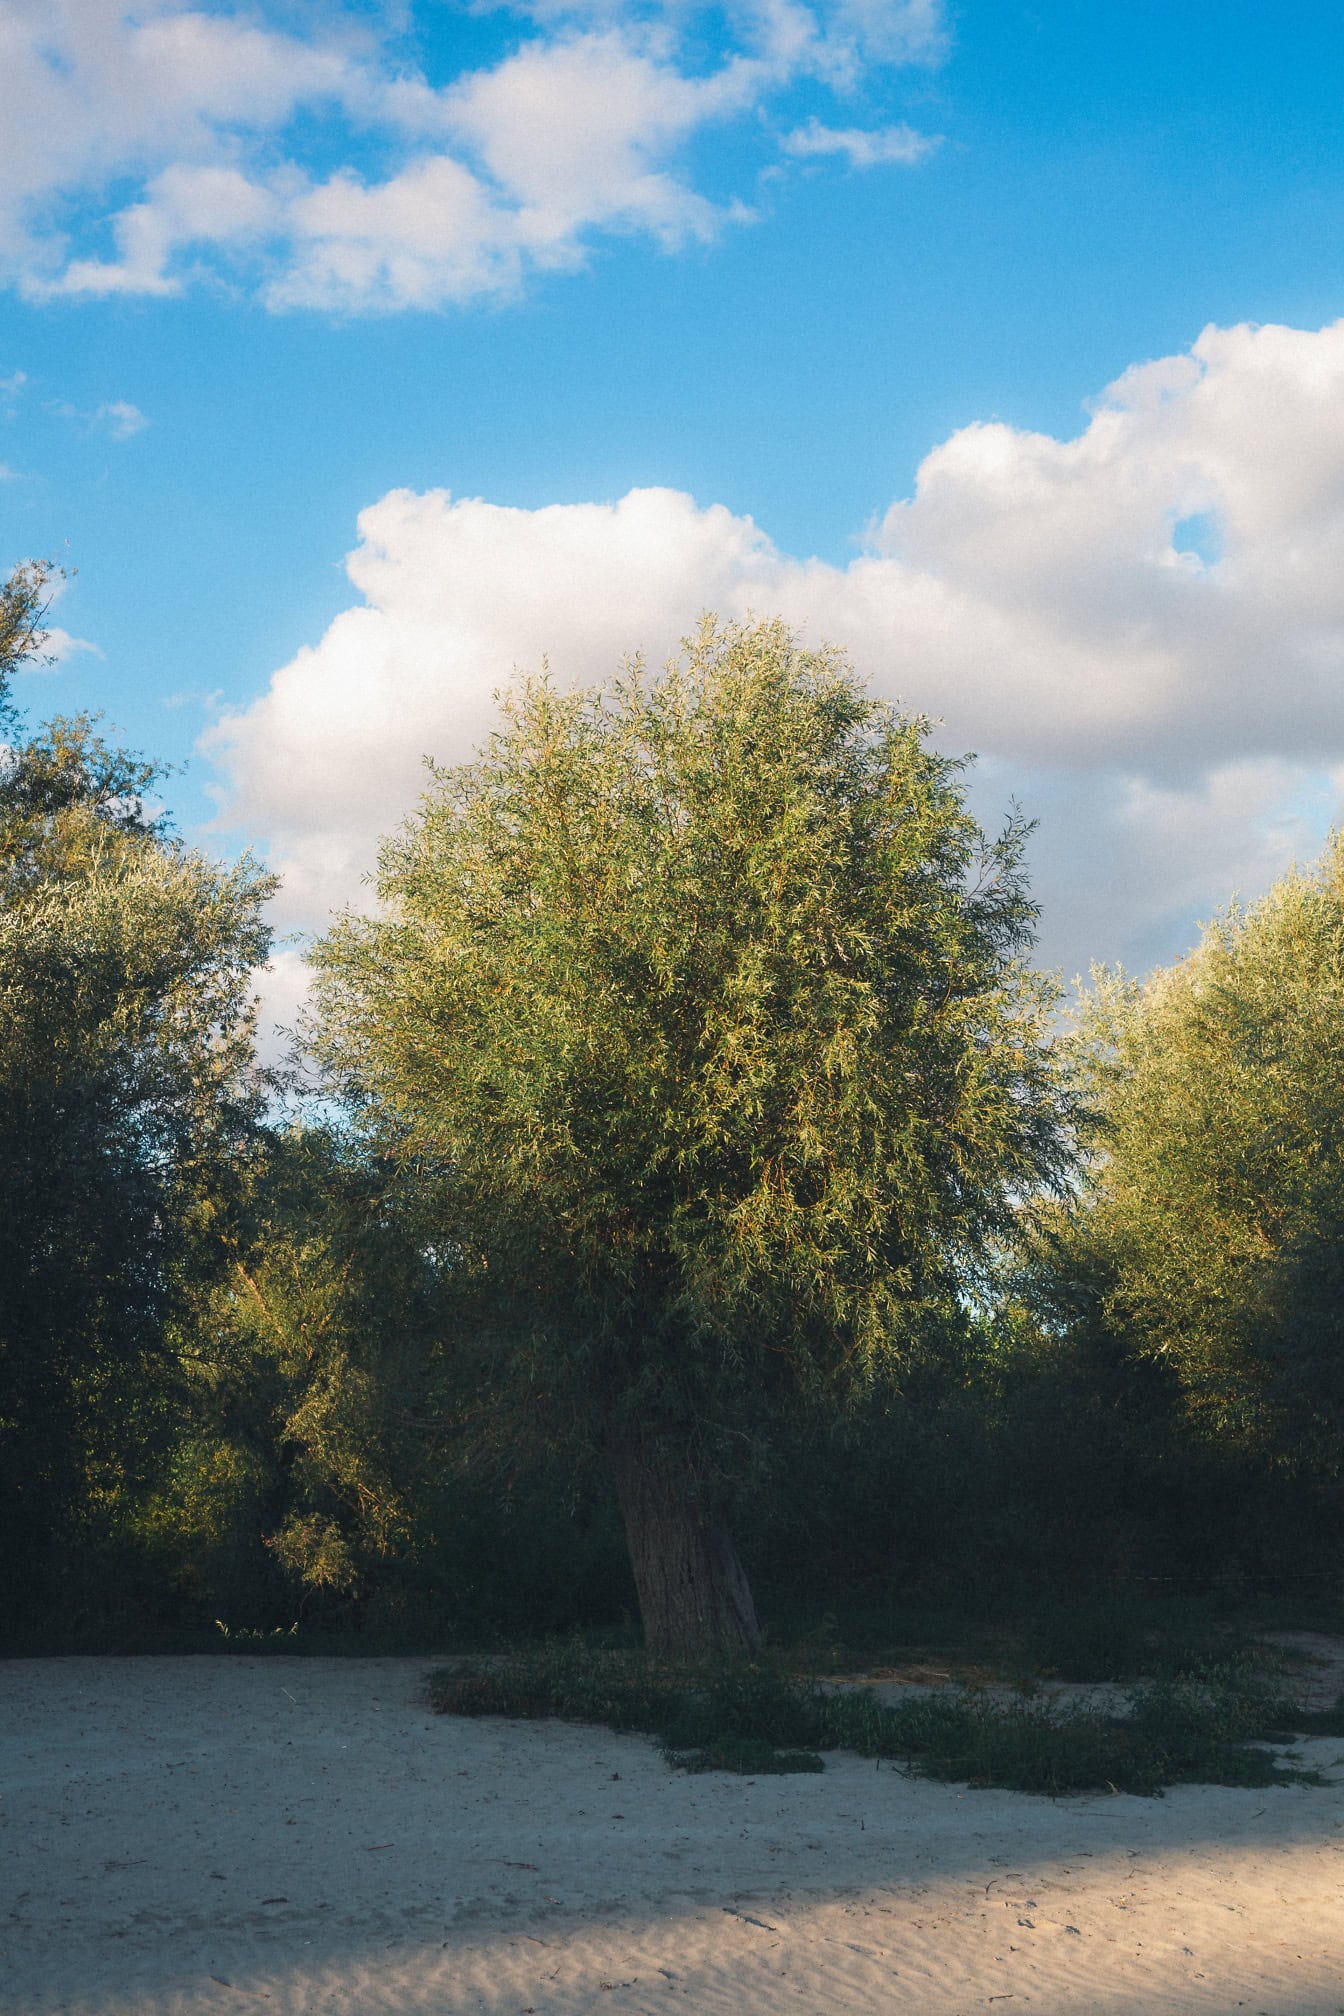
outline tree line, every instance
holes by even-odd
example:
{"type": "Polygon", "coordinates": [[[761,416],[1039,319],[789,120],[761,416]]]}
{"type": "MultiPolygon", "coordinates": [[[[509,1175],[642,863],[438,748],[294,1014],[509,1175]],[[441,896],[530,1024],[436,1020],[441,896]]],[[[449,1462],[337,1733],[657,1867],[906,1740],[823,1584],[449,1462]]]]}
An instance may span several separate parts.
{"type": "Polygon", "coordinates": [[[964,763],[937,753],[928,721],[875,700],[839,653],[805,650],[780,622],[704,626],[662,674],[632,662],[602,691],[520,680],[472,763],[440,770],[380,855],[377,905],[336,919],[316,947],[306,1044],[321,1073],[315,1096],[257,1063],[253,976],[268,954],[271,877],[251,859],[220,865],[184,843],[156,804],[163,774],[79,717],[28,729],[14,704],[13,675],[42,654],[49,570],[24,566],[0,590],[0,1603],[10,1630],[144,1641],[176,1631],[311,1628],[405,1639],[638,1624],[657,1652],[739,1651],[864,1602],[929,1613],[1037,1601],[1044,1588],[1281,1585],[1306,1569],[1337,1580],[1344,1386],[1339,1310],[1344,1271],[1344,844],[1211,924],[1190,956],[1144,981],[1099,972],[1071,1012],[1030,960],[1035,919],[1019,817],[989,836],[967,810],[964,763]]]}

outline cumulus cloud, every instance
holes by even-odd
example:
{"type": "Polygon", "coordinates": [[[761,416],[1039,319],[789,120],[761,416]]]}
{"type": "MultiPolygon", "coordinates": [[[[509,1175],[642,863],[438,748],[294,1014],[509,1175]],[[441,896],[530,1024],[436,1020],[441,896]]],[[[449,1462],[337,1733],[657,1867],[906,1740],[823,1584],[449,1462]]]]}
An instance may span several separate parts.
{"type": "Polygon", "coordinates": [[[548,655],[557,676],[569,681],[602,679],[641,643],[659,659],[674,647],[702,603],[736,607],[745,582],[759,581],[762,596],[771,596],[780,557],[750,521],[668,490],[641,490],[612,505],[553,506],[529,511],[433,493],[392,492],[359,516],[360,543],[347,565],[364,602],[338,616],[321,641],[276,673],[267,694],[244,712],[224,715],[203,744],[228,779],[224,817],[251,832],[268,835],[285,864],[285,914],[306,923],[347,899],[372,861],[376,836],[394,824],[422,788],[424,755],[451,761],[467,755],[491,725],[494,694],[520,665],[536,667],[548,655]]]}
{"type": "Polygon", "coordinates": [[[877,691],[942,718],[942,746],[980,752],[973,789],[982,819],[995,824],[1012,796],[1041,819],[1032,866],[1044,913],[1042,956],[1072,974],[1100,956],[1139,966],[1178,954],[1201,918],[1239,889],[1249,897],[1319,845],[1344,783],[1344,569],[1344,322],[1313,333],[1281,327],[1207,329],[1189,353],[1135,367],[1100,396],[1082,433],[1068,441],[988,423],[961,430],[926,456],[911,496],[892,505],[848,567],[783,554],[752,520],[667,489],[634,490],[617,502],[518,510],[479,500],[395,490],[363,512],[348,572],[360,597],[249,706],[221,717],[204,741],[221,777],[221,820],[268,845],[286,879],[285,918],[318,928],[331,906],[359,897],[380,834],[394,827],[422,787],[421,758],[463,759],[489,726],[495,689],[545,656],[563,682],[604,680],[632,649],[660,662],[708,607],[725,616],[781,613],[808,636],[844,646],[877,691]]]}
{"type": "MultiPolygon", "coordinates": [[[[196,8],[176,0],[0,0],[0,56],[6,72],[6,119],[0,126],[0,269],[31,299],[175,294],[204,273],[255,290],[272,309],[319,308],[358,312],[421,308],[516,290],[532,270],[580,265],[595,232],[643,232],[668,249],[751,215],[743,200],[712,201],[687,178],[686,144],[717,124],[763,110],[783,90],[834,94],[895,65],[937,63],[946,46],[941,0],[748,0],[717,11],[719,56],[708,70],[692,53],[707,4],[519,5],[516,43],[498,62],[431,87],[393,34],[414,8],[372,10],[361,22],[331,1],[305,9],[196,8]]],[[[926,152],[893,128],[800,150],[911,163],[926,152]]]]}
{"type": "Polygon", "coordinates": [[[921,134],[904,124],[875,130],[825,127],[814,117],[804,127],[793,130],[783,141],[784,152],[802,158],[835,155],[845,156],[852,168],[865,169],[880,165],[917,163],[939,145],[939,136],[921,134]]]}

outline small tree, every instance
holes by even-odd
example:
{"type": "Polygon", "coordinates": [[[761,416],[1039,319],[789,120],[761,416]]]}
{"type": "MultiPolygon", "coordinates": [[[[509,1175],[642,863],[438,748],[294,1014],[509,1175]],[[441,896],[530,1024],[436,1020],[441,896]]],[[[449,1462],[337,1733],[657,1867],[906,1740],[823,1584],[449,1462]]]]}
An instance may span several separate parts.
{"type": "Polygon", "coordinates": [[[1071,1282],[1115,1334],[1175,1372],[1191,1424],[1223,1444],[1320,1477],[1339,1474],[1344,1448],[1344,1338],[1340,1314],[1344,1269],[1344,838],[1336,835],[1315,870],[1291,873],[1253,908],[1232,907],[1208,927],[1190,956],[1141,984],[1103,973],[1083,1005],[1080,1032],[1102,1130],[1091,1178],[1045,1250],[1045,1278],[1066,1303],[1071,1282]]]}
{"type": "Polygon", "coordinates": [[[435,1271],[413,1223],[404,1223],[395,1171],[380,1160],[352,1153],[349,1134],[299,1128],[270,1134],[243,1173],[229,1211],[215,1214],[210,1229],[225,1258],[206,1269],[180,1330],[187,1396],[180,1435],[151,1511],[186,1584],[211,1581],[212,1557],[227,1570],[250,1559],[254,1596],[268,1598],[262,1549],[301,1597],[351,1600],[369,1591],[396,1557],[413,1548],[411,1502],[420,1462],[397,1423],[406,1399],[417,1400],[425,1382],[428,1339],[438,1334],[435,1271]]]}
{"type": "Polygon", "coordinates": [[[837,654],[803,652],[780,623],[719,629],[708,618],[683,661],[653,680],[636,663],[609,692],[558,693],[544,678],[522,681],[478,762],[443,772],[380,861],[381,916],[343,918],[317,950],[318,1045],[336,1079],[396,1153],[439,1165],[460,1260],[490,1290],[502,1369],[530,1381],[543,1406],[604,1440],[624,1518],[648,1644],[665,1655],[755,1645],[752,1597],[727,1530],[733,1483],[756,1457],[771,1410],[792,1395],[820,1399],[897,1353],[924,1313],[964,1298],[1024,1191],[1059,1180],[1067,1162],[1067,1109],[1052,1072],[1047,1033],[1053,991],[1021,963],[1035,915],[1022,885],[1020,821],[988,844],[962,802],[958,764],[927,747],[927,725],[870,698],[837,654]]]}

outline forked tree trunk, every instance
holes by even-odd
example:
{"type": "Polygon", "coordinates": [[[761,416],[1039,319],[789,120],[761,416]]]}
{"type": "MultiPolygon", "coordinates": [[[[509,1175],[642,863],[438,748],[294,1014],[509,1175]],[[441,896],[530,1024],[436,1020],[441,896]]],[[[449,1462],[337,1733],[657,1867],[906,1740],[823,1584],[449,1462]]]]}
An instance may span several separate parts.
{"type": "Polygon", "coordinates": [[[750,1589],[727,1528],[702,1513],[696,1503],[690,1466],[640,1432],[621,1428],[608,1433],[608,1447],[616,1490],[624,1521],[647,1647],[660,1658],[691,1658],[756,1650],[761,1640],[750,1589]]]}

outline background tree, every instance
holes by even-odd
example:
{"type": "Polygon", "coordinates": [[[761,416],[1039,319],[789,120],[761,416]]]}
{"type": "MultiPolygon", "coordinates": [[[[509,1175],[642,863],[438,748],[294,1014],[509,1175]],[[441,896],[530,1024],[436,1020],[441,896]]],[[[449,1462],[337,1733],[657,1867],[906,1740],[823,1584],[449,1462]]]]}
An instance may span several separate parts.
{"type": "Polygon", "coordinates": [[[387,1167],[354,1151],[348,1139],[326,1127],[273,1129],[248,1158],[225,1210],[214,1211],[207,1235],[216,1251],[196,1271],[190,1307],[177,1330],[184,1399],[167,1461],[132,1518],[154,1541],[180,1592],[226,1606],[234,1624],[276,1623],[296,1606],[350,1612],[393,1561],[414,1550],[410,1503],[420,1465],[415,1433],[402,1426],[423,1397],[428,1365],[440,1329],[435,1270],[387,1167]]]}
{"type": "Polygon", "coordinates": [[[720,630],[708,621],[682,663],[651,680],[637,664],[607,693],[558,694],[544,679],[523,682],[478,762],[444,773],[380,860],[381,916],[343,919],[317,950],[320,1052],[389,1151],[436,1164],[458,1267],[477,1281],[502,1372],[526,1383],[541,1410],[605,1445],[625,1523],[647,1640],[662,1654],[752,1645],[758,1636],[751,1596],[728,1531],[733,1491],[760,1458],[772,1409],[860,1380],[970,1293],[1023,1193],[1060,1180],[1068,1160],[1068,1105],[1055,1080],[1047,1037],[1052,991],[1022,965],[1035,916],[1020,873],[1021,822],[990,844],[964,806],[957,764],[927,747],[927,726],[872,699],[836,654],[803,652],[779,623],[720,630]]]}
{"type": "Polygon", "coordinates": [[[1142,984],[1104,973],[1082,1007],[1081,1044],[1102,1126],[1099,1154],[1077,1205],[1056,1228],[1041,1272],[1062,1305],[1102,1323],[1139,1353],[1164,1363],[1176,1377],[1191,1426],[1222,1444],[1322,1481],[1339,1477],[1344,1446],[1344,1044],[1344,838],[1335,835],[1316,869],[1291,873],[1251,909],[1232,908],[1208,927],[1192,955],[1142,984]]]}
{"type": "MultiPolygon", "coordinates": [[[[47,1585],[74,1528],[152,1443],[163,1418],[166,1325],[179,1298],[191,1221],[253,1117],[251,973],[270,943],[259,911],[274,884],[247,861],[222,869],[175,841],[148,805],[155,768],[105,744],[85,718],[16,738],[0,755],[0,1296],[0,1519],[11,1598],[34,1599],[47,1585]]],[[[0,594],[0,671],[6,675],[42,648],[43,569],[23,569],[0,594]]]]}

